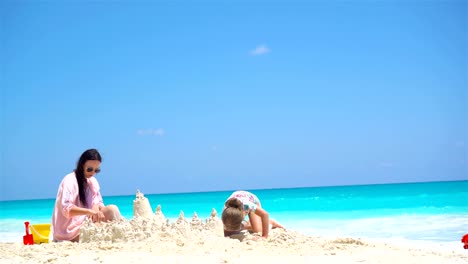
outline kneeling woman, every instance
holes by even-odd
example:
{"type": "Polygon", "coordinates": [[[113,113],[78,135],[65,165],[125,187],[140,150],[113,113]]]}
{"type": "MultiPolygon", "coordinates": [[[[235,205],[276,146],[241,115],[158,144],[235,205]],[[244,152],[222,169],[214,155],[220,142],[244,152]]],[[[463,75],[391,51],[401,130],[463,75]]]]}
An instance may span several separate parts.
{"type": "Polygon", "coordinates": [[[100,172],[101,156],[96,149],[90,149],[83,152],[77,163],[77,168],[72,172],[64,177],[59,187],[52,218],[53,234],[54,241],[62,241],[66,240],[75,242],[79,241],[80,228],[86,219],[91,218],[93,222],[109,221],[121,219],[121,215],[119,209],[114,205],[105,206],[103,202],[98,181],[94,176],[100,172]]]}

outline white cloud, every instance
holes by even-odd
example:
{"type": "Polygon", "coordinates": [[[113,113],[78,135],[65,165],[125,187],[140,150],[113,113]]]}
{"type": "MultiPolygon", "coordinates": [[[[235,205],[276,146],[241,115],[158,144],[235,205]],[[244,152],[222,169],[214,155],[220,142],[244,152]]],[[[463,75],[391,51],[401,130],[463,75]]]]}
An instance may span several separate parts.
{"type": "Polygon", "coordinates": [[[254,56],[261,55],[263,55],[271,52],[270,48],[269,48],[265,45],[258,45],[255,49],[250,51],[250,54],[254,56]]]}
{"type": "Polygon", "coordinates": [[[158,129],[140,129],[137,131],[137,135],[143,136],[147,135],[154,136],[163,136],[165,134],[165,130],[161,128],[156,128],[158,129]]]}

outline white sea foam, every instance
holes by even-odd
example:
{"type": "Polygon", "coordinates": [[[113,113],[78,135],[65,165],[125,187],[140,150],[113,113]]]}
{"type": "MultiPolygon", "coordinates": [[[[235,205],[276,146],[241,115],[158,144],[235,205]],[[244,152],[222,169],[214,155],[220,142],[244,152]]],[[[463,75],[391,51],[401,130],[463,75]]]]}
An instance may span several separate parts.
{"type": "Polygon", "coordinates": [[[23,232],[0,232],[0,242],[23,242],[23,236],[26,234],[23,232]]]}
{"type": "Polygon", "coordinates": [[[460,240],[464,233],[468,233],[466,223],[468,223],[468,214],[460,215],[405,215],[390,217],[384,217],[353,219],[331,219],[327,220],[321,219],[285,220],[283,225],[287,226],[291,226],[292,229],[299,230],[309,235],[317,235],[325,237],[351,237],[382,240],[387,242],[392,241],[396,243],[407,243],[431,246],[443,247],[452,249],[460,246],[460,240]]]}

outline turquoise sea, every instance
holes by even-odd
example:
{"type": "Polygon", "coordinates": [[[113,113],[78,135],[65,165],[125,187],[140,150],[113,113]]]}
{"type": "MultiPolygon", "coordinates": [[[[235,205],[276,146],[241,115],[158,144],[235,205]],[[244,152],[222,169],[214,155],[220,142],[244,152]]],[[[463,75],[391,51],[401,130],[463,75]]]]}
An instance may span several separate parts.
{"type": "MultiPolygon", "coordinates": [[[[289,229],[300,231],[307,234],[329,237],[348,237],[393,240],[402,240],[414,242],[460,245],[462,235],[468,233],[468,181],[453,181],[451,182],[440,182],[393,184],[279,189],[257,190],[250,190],[258,196],[264,208],[270,213],[270,217],[275,219],[289,229]]],[[[0,242],[21,242],[24,234],[24,222],[39,223],[50,223],[51,216],[55,199],[6,201],[0,202],[0,242]]],[[[176,219],[181,211],[190,219],[195,211],[200,218],[208,218],[213,207],[220,213],[225,200],[232,191],[185,193],[171,194],[145,194],[154,210],[160,204],[164,215],[172,220],[176,219]]],[[[131,219],[133,214],[133,201],[136,195],[103,197],[106,204],[116,204],[127,219],[131,219]]]]}

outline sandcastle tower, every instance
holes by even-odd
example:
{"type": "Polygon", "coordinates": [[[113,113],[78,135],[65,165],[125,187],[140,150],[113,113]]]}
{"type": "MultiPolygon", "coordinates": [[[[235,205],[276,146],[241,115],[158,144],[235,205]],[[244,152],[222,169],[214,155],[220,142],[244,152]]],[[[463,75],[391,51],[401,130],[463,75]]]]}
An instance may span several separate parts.
{"type": "Polygon", "coordinates": [[[156,218],[164,220],[165,218],[165,217],[161,209],[161,205],[158,205],[156,209],[155,210],[155,216],[156,218]]]}
{"type": "Polygon", "coordinates": [[[178,233],[186,237],[190,236],[190,225],[186,219],[184,218],[184,214],[181,210],[178,218],[176,222],[172,224],[172,228],[178,233]]]}
{"type": "Polygon", "coordinates": [[[154,218],[155,223],[160,227],[164,227],[162,226],[167,225],[167,219],[165,219],[165,217],[161,209],[161,205],[158,205],[155,211],[154,218]]]}
{"type": "Polygon", "coordinates": [[[206,229],[211,230],[215,235],[220,237],[224,237],[224,229],[222,221],[218,218],[216,209],[214,207],[211,212],[210,217],[206,222],[206,229]]]}
{"type": "Polygon", "coordinates": [[[181,225],[187,225],[188,223],[184,216],[184,212],[182,211],[181,210],[178,218],[176,222],[176,224],[181,225]]]}
{"type": "Polygon", "coordinates": [[[196,212],[194,212],[194,214],[190,223],[192,231],[193,230],[201,230],[203,229],[203,225],[204,225],[202,221],[198,218],[198,216],[196,212]]]}
{"type": "Polygon", "coordinates": [[[136,198],[133,202],[133,216],[136,217],[150,218],[153,217],[152,210],[149,201],[146,197],[143,196],[145,195],[138,190],[137,189],[136,198]]]}

